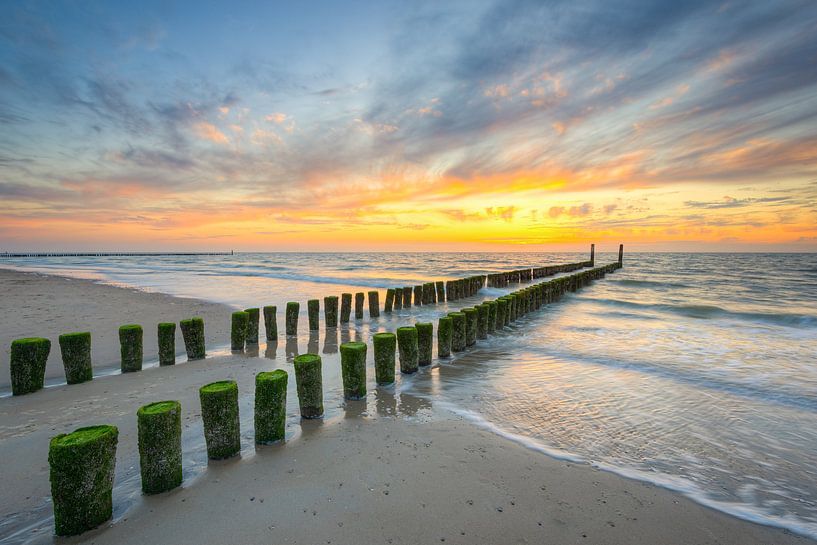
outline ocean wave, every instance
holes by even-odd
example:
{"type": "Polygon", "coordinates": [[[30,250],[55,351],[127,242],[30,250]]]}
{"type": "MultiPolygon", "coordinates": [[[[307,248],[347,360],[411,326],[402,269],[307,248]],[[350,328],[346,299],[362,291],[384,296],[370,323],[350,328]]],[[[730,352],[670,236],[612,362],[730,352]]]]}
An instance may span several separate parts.
{"type": "Polygon", "coordinates": [[[692,287],[687,284],[646,280],[624,279],[614,279],[612,278],[608,281],[622,286],[631,287],[642,287],[658,289],[675,288],[682,289],[692,287]]]}

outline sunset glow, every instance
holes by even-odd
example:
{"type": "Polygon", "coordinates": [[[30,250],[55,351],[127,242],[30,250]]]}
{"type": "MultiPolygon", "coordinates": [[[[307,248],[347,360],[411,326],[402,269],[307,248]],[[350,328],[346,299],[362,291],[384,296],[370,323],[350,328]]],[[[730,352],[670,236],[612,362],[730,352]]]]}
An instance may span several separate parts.
{"type": "Polygon", "coordinates": [[[49,3],[6,4],[0,42],[0,173],[0,251],[66,249],[401,250],[583,249],[590,242],[655,250],[817,250],[817,8],[813,2],[644,4],[592,0],[547,6],[540,2],[327,3],[302,9],[260,3],[249,9],[203,9],[197,4],[124,8],[103,3],[53,9],[49,3]]]}

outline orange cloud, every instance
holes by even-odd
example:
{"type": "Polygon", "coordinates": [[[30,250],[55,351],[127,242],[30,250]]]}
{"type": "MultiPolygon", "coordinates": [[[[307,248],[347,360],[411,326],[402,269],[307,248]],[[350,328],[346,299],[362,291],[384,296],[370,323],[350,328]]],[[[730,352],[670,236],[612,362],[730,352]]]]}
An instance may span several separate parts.
{"type": "Polygon", "coordinates": [[[197,135],[201,138],[219,144],[228,144],[230,139],[213,124],[206,122],[200,122],[195,124],[193,128],[197,135]]]}

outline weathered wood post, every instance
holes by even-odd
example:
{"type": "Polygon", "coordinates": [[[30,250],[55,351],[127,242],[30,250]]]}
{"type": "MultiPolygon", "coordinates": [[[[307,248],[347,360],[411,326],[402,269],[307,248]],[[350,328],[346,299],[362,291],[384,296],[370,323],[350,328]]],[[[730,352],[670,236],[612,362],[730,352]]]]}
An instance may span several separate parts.
{"type": "Polygon", "coordinates": [[[315,299],[307,300],[308,314],[308,323],[310,331],[319,331],[319,320],[320,304],[319,300],[315,299]]]}
{"type": "Polygon", "coordinates": [[[395,291],[393,288],[388,288],[386,294],[385,302],[384,307],[384,313],[391,313],[394,305],[395,291]]]}
{"type": "Polygon", "coordinates": [[[129,324],[120,326],[119,331],[121,366],[121,372],[124,373],[141,371],[143,363],[143,331],[141,326],[137,324],[129,324]]]}
{"type": "Polygon", "coordinates": [[[443,317],[440,317],[438,323],[438,358],[445,358],[450,357],[451,352],[452,340],[453,321],[451,317],[447,316],[443,317]]]}
{"type": "Polygon", "coordinates": [[[497,325],[497,308],[498,304],[494,299],[485,303],[488,307],[487,332],[488,334],[492,334],[496,331],[497,325]]]}
{"type": "Polygon", "coordinates": [[[358,320],[363,319],[364,306],[365,298],[365,294],[362,292],[356,292],[355,295],[355,319],[358,320]]]}
{"type": "Polygon", "coordinates": [[[189,361],[204,359],[206,355],[205,348],[205,324],[203,318],[196,317],[180,320],[180,326],[187,355],[189,361]]]}
{"type": "Polygon", "coordinates": [[[403,287],[403,308],[410,308],[412,305],[412,287],[403,287]]]}
{"type": "Polygon", "coordinates": [[[618,259],[618,263],[619,267],[623,267],[623,244],[620,244],[619,249],[618,259]]]}
{"type": "Polygon", "coordinates": [[[320,356],[315,354],[304,354],[294,357],[294,365],[300,410],[302,418],[311,419],[322,417],[324,412],[323,401],[322,376],[322,362],[320,356]]]}
{"type": "Polygon", "coordinates": [[[417,306],[421,306],[423,303],[422,299],[423,289],[422,285],[419,285],[414,287],[414,305],[417,306]]]}
{"type": "Polygon", "coordinates": [[[344,395],[344,399],[351,400],[358,400],[366,397],[366,363],[367,345],[362,342],[348,342],[340,345],[342,379],[344,395]]]}
{"type": "Polygon", "coordinates": [[[432,361],[433,343],[433,324],[429,322],[427,323],[416,323],[415,328],[417,329],[418,343],[418,364],[421,366],[425,366],[430,365],[432,361]]]}
{"type": "Polygon", "coordinates": [[[325,327],[328,328],[336,328],[338,324],[338,296],[325,296],[324,301],[325,327]]]}
{"type": "Polygon", "coordinates": [[[593,267],[595,262],[595,244],[591,244],[590,257],[590,266],[593,267]]]}
{"type": "Polygon", "coordinates": [[[286,306],[285,315],[285,327],[287,336],[296,336],[298,327],[299,310],[300,306],[298,302],[288,302],[286,306]]]}
{"type": "Polygon", "coordinates": [[[349,323],[351,315],[352,301],[352,293],[342,293],[341,298],[340,323],[344,324],[349,323]]]}
{"type": "Polygon", "coordinates": [[[230,380],[226,380],[207,384],[199,389],[202,417],[208,455],[209,459],[221,459],[231,457],[240,452],[240,427],[237,382],[230,380]]]}
{"type": "Polygon", "coordinates": [[[281,369],[277,369],[269,372],[261,372],[256,375],[255,380],[254,424],[256,444],[270,444],[285,440],[286,404],[288,376],[287,372],[281,369]]]}
{"type": "Polygon", "coordinates": [[[438,303],[442,303],[446,301],[444,282],[442,281],[436,281],[435,286],[436,284],[436,298],[438,303]]]}
{"type": "Polygon", "coordinates": [[[452,319],[452,337],[451,348],[453,352],[459,352],[465,350],[466,346],[466,318],[464,312],[452,312],[447,315],[452,319]]]}
{"type": "Polygon", "coordinates": [[[508,301],[503,297],[501,297],[496,300],[497,306],[496,315],[497,313],[496,324],[496,329],[498,330],[503,328],[507,325],[508,321],[508,301]]]}
{"type": "Polygon", "coordinates": [[[373,343],[375,366],[375,376],[377,384],[390,384],[394,382],[395,374],[395,366],[396,338],[395,334],[384,332],[382,333],[377,333],[372,337],[373,343]]]}
{"type": "Polygon", "coordinates": [[[483,303],[484,304],[477,305],[476,307],[478,314],[477,329],[476,333],[477,339],[487,339],[488,325],[488,314],[489,310],[487,304],[483,303]]]}
{"type": "Polygon", "coordinates": [[[59,341],[64,369],[65,369],[66,381],[69,385],[92,380],[93,374],[91,359],[91,336],[90,332],[78,332],[65,334],[59,336],[59,341]]]}
{"type": "Polygon", "coordinates": [[[249,319],[248,313],[241,311],[232,312],[231,323],[231,350],[234,352],[243,351],[245,346],[247,330],[247,326],[249,319]]]}
{"type": "Polygon", "coordinates": [[[278,333],[277,328],[277,306],[264,306],[263,311],[265,328],[265,332],[267,343],[273,342],[277,342],[277,337],[278,333]]]}
{"type": "Polygon", "coordinates": [[[12,394],[16,396],[31,393],[43,388],[46,364],[51,348],[51,340],[44,338],[25,338],[12,341],[10,353],[10,377],[12,389],[12,394]]]}
{"type": "Polygon", "coordinates": [[[59,536],[68,536],[77,535],[93,528],[110,519],[112,515],[112,492],[118,440],[118,429],[110,424],[80,428],[69,434],[59,434],[50,440],[48,458],[50,469],[50,481],[54,515],[55,533],[59,536]]]}
{"type": "Polygon", "coordinates": [[[246,336],[246,345],[257,345],[259,341],[259,325],[260,319],[259,312],[259,308],[249,308],[244,310],[248,315],[247,331],[246,336]]]}
{"type": "Polygon", "coordinates": [[[460,311],[465,315],[466,333],[466,346],[471,346],[475,344],[477,336],[478,313],[475,308],[465,308],[460,311]]]}
{"type": "Polygon", "coordinates": [[[177,401],[160,401],[140,407],[137,412],[138,444],[142,490],[146,494],[155,494],[167,491],[181,485],[183,478],[181,433],[182,435],[181,416],[181,404],[177,401]]]}
{"type": "Polygon", "coordinates": [[[410,374],[418,371],[418,343],[417,328],[410,326],[401,327],[396,330],[400,360],[400,364],[401,372],[405,374],[410,374]]]}
{"type": "Polygon", "coordinates": [[[394,303],[393,310],[402,310],[403,294],[403,288],[395,288],[394,290],[395,292],[394,303]]]}
{"type": "Polygon", "coordinates": [[[370,318],[375,318],[380,316],[379,303],[379,291],[369,291],[368,294],[369,310],[369,314],[370,318]]]}
{"type": "Polygon", "coordinates": [[[176,323],[159,323],[157,328],[158,350],[159,362],[160,366],[174,365],[176,356],[175,341],[176,323]]]}

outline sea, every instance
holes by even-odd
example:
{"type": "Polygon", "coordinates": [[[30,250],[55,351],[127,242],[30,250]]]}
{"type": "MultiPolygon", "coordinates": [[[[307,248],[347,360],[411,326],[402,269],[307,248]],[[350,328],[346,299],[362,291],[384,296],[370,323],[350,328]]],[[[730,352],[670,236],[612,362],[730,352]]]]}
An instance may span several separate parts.
{"type": "MultiPolygon", "coordinates": [[[[697,502],[741,518],[817,538],[817,254],[626,253],[622,269],[523,318],[454,358],[438,360],[415,376],[398,378],[400,391],[425,400],[427,407],[452,411],[489,430],[548,455],[579,462],[677,491],[697,502]]],[[[0,260],[1,266],[90,279],[101,282],[223,303],[239,308],[278,304],[280,331],[285,301],[300,301],[303,313],[308,299],[374,289],[384,289],[495,272],[587,260],[587,253],[399,253],[242,253],[226,256],[148,256],[19,258],[0,260]]],[[[476,296],[459,301],[402,310],[349,326],[355,339],[366,340],[372,333],[437,318],[445,313],[505,294],[521,286],[482,289],[476,296]]],[[[597,266],[617,259],[616,253],[597,253],[597,266]]],[[[271,354],[286,365],[292,350],[271,354]]],[[[322,351],[332,351],[337,338],[325,338],[322,351]]],[[[384,408],[372,399],[371,411],[384,408]]],[[[321,340],[309,339],[319,351],[321,340]]]]}

